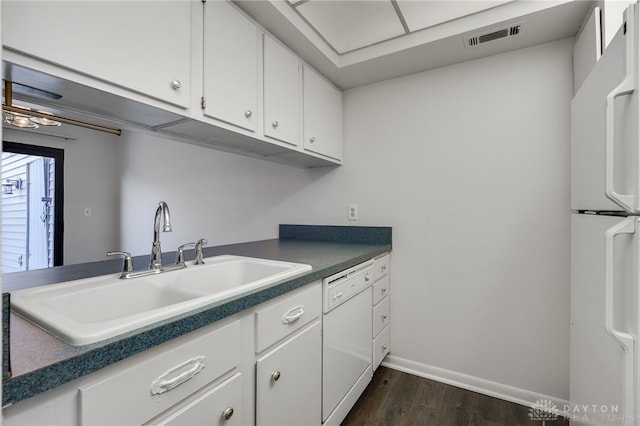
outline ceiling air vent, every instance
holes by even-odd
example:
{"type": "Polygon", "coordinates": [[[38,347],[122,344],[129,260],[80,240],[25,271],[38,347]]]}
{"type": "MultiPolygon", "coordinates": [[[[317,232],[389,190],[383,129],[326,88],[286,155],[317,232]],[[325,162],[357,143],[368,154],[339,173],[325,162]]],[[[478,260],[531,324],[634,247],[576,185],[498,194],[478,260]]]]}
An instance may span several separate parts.
{"type": "Polygon", "coordinates": [[[465,47],[473,47],[478,46],[482,44],[501,39],[514,37],[522,33],[522,23],[517,23],[504,27],[493,29],[489,31],[484,33],[471,36],[465,38],[465,47]]]}

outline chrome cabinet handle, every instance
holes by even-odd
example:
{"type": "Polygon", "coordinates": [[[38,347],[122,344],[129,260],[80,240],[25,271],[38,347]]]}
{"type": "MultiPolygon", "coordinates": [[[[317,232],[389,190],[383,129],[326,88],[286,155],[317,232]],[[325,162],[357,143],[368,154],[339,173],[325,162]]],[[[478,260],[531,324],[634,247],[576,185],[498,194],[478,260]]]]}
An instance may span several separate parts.
{"type": "Polygon", "coordinates": [[[177,79],[173,79],[171,83],[171,87],[175,90],[180,89],[181,87],[181,82],[177,79]]]}
{"type": "Polygon", "coordinates": [[[387,314],[383,314],[382,317],[383,320],[386,320],[387,318],[387,314]]]}
{"type": "Polygon", "coordinates": [[[253,114],[251,110],[247,110],[245,113],[245,116],[247,119],[252,117],[252,113],[253,114]]]}
{"type": "Polygon", "coordinates": [[[224,420],[228,420],[232,417],[234,413],[234,409],[231,407],[227,407],[223,412],[222,417],[223,415],[224,420]]]}
{"type": "Polygon", "coordinates": [[[385,272],[387,268],[387,265],[382,265],[381,268],[382,272],[385,272]]]}
{"type": "Polygon", "coordinates": [[[272,374],[271,378],[273,382],[277,382],[280,379],[281,375],[280,371],[276,371],[272,374]]]}
{"type": "Polygon", "coordinates": [[[309,141],[311,142],[309,143],[314,143],[316,139],[314,138],[316,137],[311,137],[309,141]]]}
{"type": "Polygon", "coordinates": [[[387,345],[383,345],[382,347],[382,351],[386,351],[387,349],[387,345]]]}
{"type": "Polygon", "coordinates": [[[272,126],[274,129],[278,128],[279,124],[278,121],[274,121],[272,124],[272,126]]]}
{"type": "Polygon", "coordinates": [[[381,290],[383,294],[386,293],[387,290],[386,287],[383,287],[381,290]]]}

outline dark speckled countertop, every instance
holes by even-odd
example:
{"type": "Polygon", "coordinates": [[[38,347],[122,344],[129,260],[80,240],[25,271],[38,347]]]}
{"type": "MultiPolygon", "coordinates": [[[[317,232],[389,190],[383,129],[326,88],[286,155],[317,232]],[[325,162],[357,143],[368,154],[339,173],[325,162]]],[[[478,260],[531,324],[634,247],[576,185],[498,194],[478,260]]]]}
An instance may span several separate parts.
{"type": "MultiPolygon", "coordinates": [[[[311,264],[312,270],[305,274],[254,293],[173,321],[157,325],[120,338],[94,345],[75,347],[67,344],[13,313],[10,318],[10,361],[12,377],[3,381],[3,406],[10,405],[95,371],[140,352],[305,285],[326,277],[391,250],[391,227],[357,227],[333,226],[280,225],[280,239],[276,239],[205,248],[204,253],[206,257],[228,254],[311,264]]],[[[3,276],[3,291],[7,291],[120,272],[121,260],[108,261],[66,266],[3,276]]],[[[133,259],[136,269],[147,268],[149,256],[140,256],[133,259]]],[[[167,262],[173,262],[175,253],[165,253],[167,262]]],[[[186,252],[187,261],[193,258],[193,251],[186,252]]]]}

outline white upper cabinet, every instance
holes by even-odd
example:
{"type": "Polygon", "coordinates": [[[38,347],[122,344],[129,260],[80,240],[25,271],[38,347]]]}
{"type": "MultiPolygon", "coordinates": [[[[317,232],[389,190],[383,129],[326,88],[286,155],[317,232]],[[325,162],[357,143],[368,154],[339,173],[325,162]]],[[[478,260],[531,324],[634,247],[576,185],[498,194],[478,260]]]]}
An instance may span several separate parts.
{"type": "Polygon", "coordinates": [[[257,108],[258,80],[257,72],[259,32],[256,25],[225,1],[209,1],[204,4],[204,80],[205,115],[255,132],[258,114],[257,108]]]}
{"type": "MultiPolygon", "coordinates": [[[[3,78],[62,95],[55,103],[60,111],[70,110],[131,123],[138,123],[169,135],[201,142],[212,142],[211,146],[231,148],[235,151],[310,167],[321,167],[342,164],[342,93],[302,62],[299,58],[229,1],[172,0],[168,1],[131,0],[125,1],[100,0],[82,1],[1,0],[2,6],[3,78]]],[[[14,90],[14,97],[26,96],[14,90]]]]}
{"type": "Polygon", "coordinates": [[[116,2],[110,1],[10,1],[2,1],[2,40],[5,47],[151,97],[185,108],[189,106],[191,28],[190,23],[192,1],[163,1],[159,2],[137,1],[116,2]]]}
{"type": "Polygon", "coordinates": [[[264,40],[264,135],[294,145],[298,145],[300,125],[300,64],[299,59],[266,34],[264,40]]]}
{"type": "Polygon", "coordinates": [[[308,67],[304,67],[303,82],[304,149],[339,160],[342,160],[342,93],[326,81],[314,71],[308,67]]]}

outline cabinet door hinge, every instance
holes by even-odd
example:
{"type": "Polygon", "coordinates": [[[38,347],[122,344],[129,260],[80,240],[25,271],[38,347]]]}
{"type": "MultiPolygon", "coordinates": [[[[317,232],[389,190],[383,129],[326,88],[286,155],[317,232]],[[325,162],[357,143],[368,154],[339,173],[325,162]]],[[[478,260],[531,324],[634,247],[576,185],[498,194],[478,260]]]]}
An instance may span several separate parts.
{"type": "Polygon", "coordinates": [[[201,109],[205,109],[206,107],[206,100],[204,96],[202,97],[201,98],[201,109]]]}

